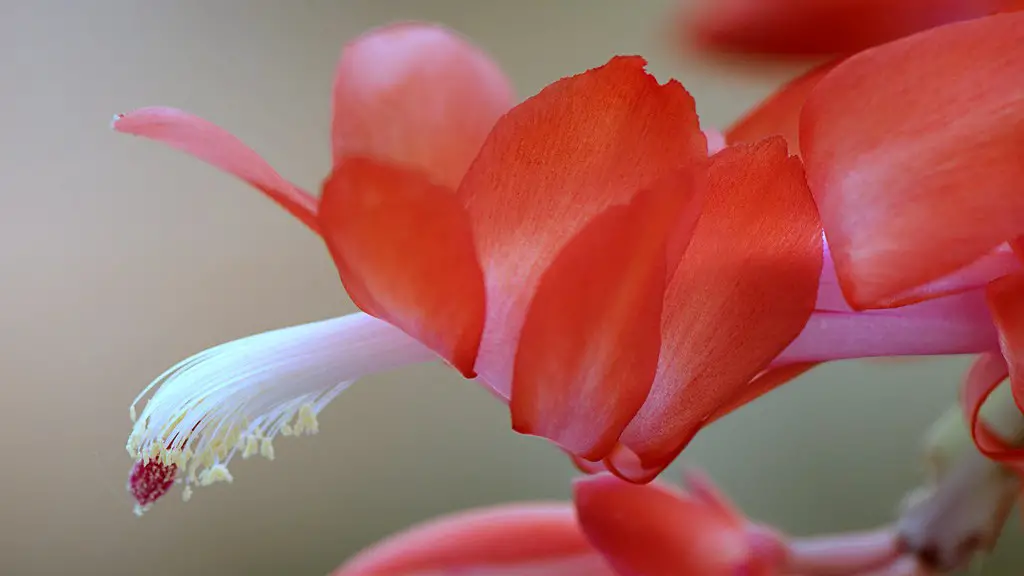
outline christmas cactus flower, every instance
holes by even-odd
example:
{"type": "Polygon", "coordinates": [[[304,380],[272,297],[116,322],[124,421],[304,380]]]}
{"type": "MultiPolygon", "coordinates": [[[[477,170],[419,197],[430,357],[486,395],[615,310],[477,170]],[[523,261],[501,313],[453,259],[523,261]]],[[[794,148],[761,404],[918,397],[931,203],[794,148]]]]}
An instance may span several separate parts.
{"type": "Polygon", "coordinates": [[[216,125],[176,109],[146,108],[115,117],[114,130],[164,142],[239,177],[274,200],[322,238],[348,293],[362,313],[256,335],[204,351],[175,365],[146,389],[127,448],[136,461],[128,486],[142,511],[180,480],[187,499],[195,486],[233,479],[226,465],[236,454],[273,457],[275,437],[317,432],[317,412],[353,381],[375,371],[440,358],[467,377],[475,377],[509,405],[515,430],[547,438],[582,461],[606,466],[632,481],[647,482],[668,465],[711,416],[742,395],[745,388],[798,335],[813,311],[822,264],[823,235],[800,160],[789,153],[782,137],[710,150],[690,96],[678,82],[657,83],[639,57],[614,57],[604,66],[558,81],[513,107],[506,77],[480,50],[442,27],[404,23],[371,32],[350,43],[342,53],[334,85],[333,166],[318,199],[282,178],[254,152],[216,125]]]}

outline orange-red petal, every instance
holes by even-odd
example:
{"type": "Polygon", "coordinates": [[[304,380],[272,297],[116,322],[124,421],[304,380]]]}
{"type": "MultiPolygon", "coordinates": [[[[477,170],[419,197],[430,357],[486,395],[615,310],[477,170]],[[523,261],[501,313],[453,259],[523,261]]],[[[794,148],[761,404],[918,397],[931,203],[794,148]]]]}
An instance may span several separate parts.
{"type": "Polygon", "coordinates": [[[800,133],[802,154],[845,296],[857,308],[905,305],[916,299],[907,292],[954,272],[1024,232],[1024,166],[1020,152],[1024,144],[1024,50],[1024,12],[989,17],[942,27],[863,52],[843,62],[819,82],[803,108],[800,133]]]}
{"type": "Polygon", "coordinates": [[[715,51],[785,55],[810,55],[852,53],[920,31],[956,21],[988,15],[1008,6],[1007,0],[705,0],[697,14],[683,14],[680,21],[684,42],[693,41],[702,48],[715,51]]]}
{"type": "Polygon", "coordinates": [[[664,292],[668,281],[667,251],[687,243],[699,216],[706,172],[702,163],[685,169],[638,194],[629,205],[611,207],[591,220],[560,252],[542,276],[522,327],[516,356],[510,405],[513,427],[519,432],[546,437],[569,451],[591,461],[602,459],[646,399],[657,368],[664,292]]]}
{"type": "Polygon", "coordinates": [[[438,184],[455,189],[496,120],[512,106],[514,95],[509,81],[495,62],[485,53],[457,34],[439,25],[420,23],[402,23],[387,26],[365,33],[345,46],[337,66],[333,92],[332,146],[334,163],[340,163],[345,156],[368,156],[379,160],[418,168],[438,184]]]}
{"type": "Polygon", "coordinates": [[[612,567],[622,576],[677,576],[681,574],[708,576],[733,576],[746,566],[751,556],[742,521],[722,513],[720,509],[671,489],[652,484],[642,486],[623,482],[607,474],[577,480],[574,485],[574,498],[580,523],[585,534],[595,548],[605,555],[612,567]]]}
{"type": "Polygon", "coordinates": [[[428,346],[467,376],[471,377],[482,330],[485,311],[483,277],[474,249],[468,217],[451,189],[430,182],[420,171],[382,163],[366,158],[348,158],[341,162],[324,184],[320,213],[322,233],[344,284],[353,302],[363,310],[396,326],[428,346]]]}
{"type": "Polygon", "coordinates": [[[789,82],[748,112],[731,126],[725,133],[727,144],[746,143],[753,143],[770,136],[780,135],[786,139],[791,154],[800,155],[799,136],[799,118],[804,103],[811,92],[818,83],[839,62],[831,62],[817,67],[789,82]]]}
{"type": "Polygon", "coordinates": [[[1009,376],[1009,369],[1003,357],[997,352],[983,353],[977,357],[967,373],[961,392],[961,403],[965,420],[968,424],[973,441],[981,453],[992,459],[1006,463],[1018,469],[1024,469],[1024,449],[1014,447],[986,424],[980,417],[981,408],[995,389],[1009,376]]]}
{"type": "Polygon", "coordinates": [[[459,193],[468,205],[488,290],[488,317],[477,370],[498,393],[509,395],[514,355],[527,308],[541,275],[566,244],[596,216],[612,205],[625,203],[675,169],[707,158],[707,145],[699,125],[692,97],[675,81],[662,85],[644,71],[645,61],[638,57],[616,57],[604,66],[558,81],[514,108],[497,123],[460,186],[459,193]]]}
{"type": "Polygon", "coordinates": [[[486,574],[490,576],[613,576],[614,572],[590,546],[579,529],[572,507],[566,504],[522,503],[460,513],[424,523],[397,534],[362,552],[335,571],[332,576],[410,576],[428,574],[486,574]]]}
{"type": "Polygon", "coordinates": [[[116,116],[111,126],[115,131],[155,140],[182,151],[241,179],[265,194],[314,231],[319,232],[316,217],[318,199],[285,179],[254,151],[227,131],[204,119],[177,109],[166,107],[147,107],[116,116]]]}
{"type": "Polygon", "coordinates": [[[729,147],[712,158],[710,187],[704,209],[689,246],[667,290],[659,372],[647,402],[623,433],[621,441],[638,458],[647,472],[625,471],[626,466],[613,466],[625,476],[643,482],[668,465],[692,437],[721,407],[730,405],[744,389],[801,331],[814,309],[822,263],[823,245],[818,217],[798,158],[787,155],[784,139],[775,136],[758,144],[729,147]]]}
{"type": "Polygon", "coordinates": [[[1015,402],[1020,409],[1024,412],[1024,274],[1018,273],[995,280],[988,286],[987,297],[993,320],[999,332],[1000,347],[1008,367],[1011,388],[1015,402]]]}

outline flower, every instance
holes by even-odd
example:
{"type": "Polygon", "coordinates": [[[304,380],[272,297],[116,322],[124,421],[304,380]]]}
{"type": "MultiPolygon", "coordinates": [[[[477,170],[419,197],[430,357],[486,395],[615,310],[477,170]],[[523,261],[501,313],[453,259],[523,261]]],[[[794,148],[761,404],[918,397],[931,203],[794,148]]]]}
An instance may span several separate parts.
{"type": "Polygon", "coordinates": [[[468,43],[436,25],[402,24],[365,34],[343,50],[334,87],[333,168],[319,200],[283,179],[250,149],[211,123],[170,108],[146,108],[115,118],[114,129],[165,142],[235,175],[267,194],[323,238],[352,300],[366,313],[268,333],[216,347],[183,361],[155,381],[127,445],[137,462],[129,486],[143,510],[183,474],[188,498],[192,485],[232,480],[225,465],[237,453],[271,455],[275,435],[316,432],[316,413],[351,381],[371,372],[427,360],[432,352],[469,377],[476,376],[509,404],[515,430],[548,438],[578,458],[607,466],[626,478],[645,483],[667,466],[718,408],[736,396],[799,333],[813,309],[822,262],[821,231],[799,159],[789,156],[781,137],[724,148],[711,156],[690,96],[677,81],[658,84],[639,57],[614,57],[605,65],[557,82],[511,109],[507,82],[492,62],[468,43]]]}
{"type": "Polygon", "coordinates": [[[702,50],[775,55],[803,55],[850,54],[924,30],[950,23],[989,15],[1002,11],[1020,10],[1024,5],[1020,0],[705,0],[692,15],[689,10],[681,10],[678,19],[678,33],[683,43],[693,43],[702,50]]]}
{"type": "Polygon", "coordinates": [[[702,475],[689,473],[686,491],[659,484],[635,485],[606,474],[580,479],[574,484],[574,505],[558,503],[519,503],[468,511],[432,520],[396,534],[360,552],[334,572],[332,576],[397,576],[450,573],[491,575],[666,576],[695,573],[704,576],[767,576],[798,573],[804,576],[911,576],[923,573],[915,560],[901,555],[895,533],[887,528],[864,533],[801,539],[786,538],[773,529],[744,518],[702,475]]]}
{"type": "MultiPolygon", "coordinates": [[[[1018,405],[1024,407],[1024,387],[1019,366],[1024,357],[1020,303],[1024,301],[1024,286],[1018,245],[1024,206],[1018,198],[1022,171],[1017,152],[1024,137],[1024,104],[1016,80],[1024,71],[1024,62],[1016,48],[1024,38],[1024,15],[1018,13],[992,16],[929,30],[815,69],[785,87],[725,133],[729,143],[785,134],[792,149],[804,158],[829,246],[817,309],[802,334],[774,362],[792,372],[808,369],[815,361],[881,355],[979,353],[964,383],[963,405],[979,450],[993,458],[1016,463],[1022,454],[986,428],[978,417],[980,406],[1008,376],[1018,405]]],[[[776,386],[788,376],[780,371],[770,385],[776,386]]]]}

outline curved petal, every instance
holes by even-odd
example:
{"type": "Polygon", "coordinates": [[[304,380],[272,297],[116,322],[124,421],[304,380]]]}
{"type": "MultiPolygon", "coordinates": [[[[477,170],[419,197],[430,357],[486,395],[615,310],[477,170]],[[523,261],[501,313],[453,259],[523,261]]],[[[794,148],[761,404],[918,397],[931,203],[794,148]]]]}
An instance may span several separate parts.
{"type": "Polygon", "coordinates": [[[615,576],[603,559],[593,551],[581,533],[571,506],[557,503],[521,503],[465,512],[430,521],[394,535],[359,554],[335,571],[331,576],[406,576],[455,573],[468,576],[564,576],[570,574],[593,576],[615,576]]]}
{"type": "Polygon", "coordinates": [[[140,513],[171,487],[162,484],[180,474],[185,486],[183,497],[188,498],[193,486],[232,480],[226,466],[239,451],[244,459],[258,453],[271,460],[274,455],[273,441],[278,435],[293,436],[317,433],[317,414],[356,379],[373,373],[434,360],[435,354],[391,325],[361,313],[266,332],[219,345],[181,361],[154,380],[133,402],[129,411],[134,424],[126,449],[137,462],[128,488],[138,500],[140,513]],[[135,410],[144,397],[146,401],[140,413],[135,410]]]}
{"type": "Polygon", "coordinates": [[[483,275],[477,260],[468,218],[464,209],[450,189],[429,182],[423,173],[365,158],[347,158],[340,163],[325,183],[321,201],[320,216],[322,234],[350,297],[364,311],[393,324],[431,348],[467,376],[471,378],[483,327],[485,308],[483,275]]]}
{"type": "Polygon", "coordinates": [[[992,281],[988,289],[988,299],[995,325],[999,332],[1000,349],[1007,364],[1013,398],[1019,409],[1024,413],[1024,274],[1015,274],[992,281]]]}
{"type": "Polygon", "coordinates": [[[1024,96],[1019,79],[1024,76],[1024,13],[1013,13],[949,25],[863,52],[841,63],[819,83],[803,108],[800,133],[802,153],[845,295],[855,308],[895,306],[921,299],[904,293],[954,272],[1024,232],[1024,196],[1019,193],[1024,174],[1019,151],[1024,142],[1024,96]]]}
{"type": "Polygon", "coordinates": [[[628,483],[608,475],[600,475],[577,480],[574,484],[574,499],[581,528],[593,546],[603,554],[617,573],[623,576],[676,576],[680,574],[735,576],[748,563],[750,552],[743,525],[738,519],[723,514],[720,509],[676,491],[653,484],[640,486],[628,483]]]}
{"type": "Polygon", "coordinates": [[[981,408],[992,393],[1009,375],[1009,369],[1003,357],[997,352],[980,354],[967,373],[961,392],[961,403],[966,421],[975,444],[980,452],[991,459],[1020,466],[1024,461],[1024,449],[1013,447],[986,424],[981,418],[981,408]]]}
{"type": "Polygon", "coordinates": [[[541,277],[523,324],[516,356],[510,405],[514,430],[547,438],[571,452],[591,461],[600,460],[614,445],[618,437],[647,397],[658,363],[662,309],[667,279],[668,247],[687,244],[700,211],[706,173],[702,163],[667,178],[637,195],[629,205],[612,207],[592,219],[561,251],[541,277]]]}
{"type": "Polygon", "coordinates": [[[799,118],[804,102],[820,80],[836,66],[839,62],[831,62],[817,67],[789,82],[748,112],[731,126],[725,133],[727,144],[753,143],[770,136],[780,135],[786,139],[790,154],[800,155],[799,134],[799,118]]]}
{"type": "Polygon", "coordinates": [[[317,201],[315,197],[283,178],[253,150],[227,131],[206,120],[177,109],[166,107],[146,107],[115,116],[112,127],[115,131],[156,140],[186,153],[239,178],[264,193],[315,232],[320,233],[316,219],[317,201]]]}
{"type": "Polygon", "coordinates": [[[682,33],[706,50],[784,55],[810,55],[852,53],[926,29],[961,20],[988,15],[1001,8],[1006,0],[705,0],[697,13],[682,20],[682,33]]]}
{"type": "Polygon", "coordinates": [[[633,196],[679,168],[707,159],[707,143],[699,127],[692,97],[675,81],[662,85],[644,71],[645,61],[638,57],[616,57],[605,65],[576,76],[560,80],[514,108],[497,123],[459,188],[459,195],[467,202],[487,286],[488,316],[476,371],[499,393],[508,397],[515,350],[527,308],[542,274],[562,248],[597,215],[613,205],[627,203],[633,196]]]}
{"type": "Polygon", "coordinates": [[[709,196],[690,245],[675,272],[666,295],[662,348],[658,373],[649,398],[622,435],[621,442],[638,456],[649,473],[664,468],[715,411],[727,404],[800,333],[814,309],[822,266],[822,237],[817,214],[798,158],[787,156],[785,140],[776,136],[755,145],[733,146],[712,157],[709,196]]]}
{"type": "Polygon", "coordinates": [[[455,189],[497,119],[512,106],[514,95],[509,81],[498,66],[485,53],[457,34],[439,25],[420,23],[401,23],[387,26],[365,33],[344,47],[336,71],[333,92],[332,146],[334,163],[339,164],[345,156],[368,156],[381,161],[418,168],[435,183],[455,189]]]}

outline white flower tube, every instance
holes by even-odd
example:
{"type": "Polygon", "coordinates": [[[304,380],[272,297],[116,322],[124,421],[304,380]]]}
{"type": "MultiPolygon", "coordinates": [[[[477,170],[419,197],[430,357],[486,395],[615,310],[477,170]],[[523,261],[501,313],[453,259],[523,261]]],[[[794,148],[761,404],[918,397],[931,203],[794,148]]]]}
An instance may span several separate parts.
{"type": "Polygon", "coordinates": [[[176,482],[184,482],[183,498],[188,501],[193,486],[233,480],[226,466],[238,451],[245,458],[257,454],[274,459],[274,437],[317,433],[317,413],[352,382],[366,375],[435,359],[434,353],[392,325],[362,313],[266,332],[215,346],[182,361],[153,381],[134,401],[130,410],[134,425],[126,447],[136,462],[127,486],[137,502],[136,512],[141,514],[176,482]],[[148,395],[144,408],[137,414],[136,406],[148,395]]]}

